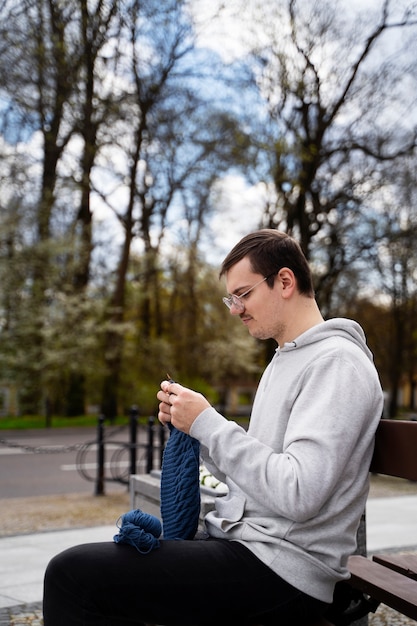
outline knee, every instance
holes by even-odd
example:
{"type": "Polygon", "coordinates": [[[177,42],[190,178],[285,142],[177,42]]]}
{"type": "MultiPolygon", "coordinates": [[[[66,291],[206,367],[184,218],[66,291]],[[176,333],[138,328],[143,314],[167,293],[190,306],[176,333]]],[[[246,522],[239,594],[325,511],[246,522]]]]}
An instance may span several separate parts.
{"type": "Polygon", "coordinates": [[[73,548],[69,548],[53,557],[49,562],[46,569],[44,579],[44,586],[45,590],[54,587],[54,588],[61,587],[68,587],[68,584],[72,577],[74,567],[73,548]]]}
{"type": "Polygon", "coordinates": [[[79,616],[83,609],[82,605],[83,597],[83,586],[77,573],[79,569],[78,565],[79,561],[75,549],[71,548],[58,554],[51,559],[46,568],[44,578],[43,608],[44,622],[45,626],[56,626],[56,624],[67,624],[84,623],[79,616]]]}
{"type": "Polygon", "coordinates": [[[51,575],[55,572],[55,569],[58,573],[60,571],[62,567],[61,563],[66,560],[65,559],[65,551],[54,556],[49,562],[46,569],[46,574],[51,575]]]}

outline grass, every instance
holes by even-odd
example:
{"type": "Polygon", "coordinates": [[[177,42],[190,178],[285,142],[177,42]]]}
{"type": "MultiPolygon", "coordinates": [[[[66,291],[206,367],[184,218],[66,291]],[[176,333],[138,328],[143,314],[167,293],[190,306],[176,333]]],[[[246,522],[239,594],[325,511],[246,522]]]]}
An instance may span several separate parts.
{"type": "MultiPolygon", "coordinates": [[[[98,419],[97,415],[92,415],[72,417],[53,416],[48,427],[45,416],[38,415],[34,416],[8,416],[0,417],[0,431],[5,430],[22,430],[52,428],[85,427],[94,427],[98,425],[98,419]]],[[[111,422],[111,425],[125,425],[129,423],[129,418],[126,416],[118,416],[115,420],[111,422]]],[[[246,428],[250,419],[246,416],[230,417],[246,428]]],[[[138,425],[148,425],[149,416],[143,416],[138,419],[138,425]]],[[[155,416],[155,424],[157,422],[155,416]]]]}
{"type": "MultiPolygon", "coordinates": [[[[98,425],[98,417],[94,415],[72,417],[52,416],[49,426],[45,416],[37,415],[31,416],[8,416],[0,417],[0,430],[19,430],[51,428],[86,427],[93,427],[98,425]]],[[[110,423],[113,425],[119,425],[126,424],[129,419],[125,416],[120,416],[110,423]]],[[[147,423],[148,417],[139,418],[139,423],[147,423]]]]}

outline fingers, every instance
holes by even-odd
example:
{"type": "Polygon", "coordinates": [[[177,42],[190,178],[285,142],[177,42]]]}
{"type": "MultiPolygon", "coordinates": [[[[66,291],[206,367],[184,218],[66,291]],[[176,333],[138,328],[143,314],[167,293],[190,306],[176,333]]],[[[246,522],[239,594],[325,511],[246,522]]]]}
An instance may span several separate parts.
{"type": "Polygon", "coordinates": [[[158,420],[164,425],[165,425],[170,422],[171,422],[171,412],[170,414],[171,406],[167,402],[163,401],[159,404],[158,420]]]}
{"type": "Polygon", "coordinates": [[[157,393],[157,399],[161,401],[159,402],[164,402],[169,404],[169,396],[170,396],[169,392],[162,389],[157,393]]]}
{"type": "MultiPolygon", "coordinates": [[[[162,391],[166,393],[168,393],[169,385],[170,387],[170,382],[166,380],[165,380],[161,382],[160,386],[162,391]]],[[[159,393],[156,395],[159,395],[160,391],[159,393]]]]}
{"type": "Polygon", "coordinates": [[[157,394],[157,398],[160,402],[159,406],[158,419],[164,426],[171,421],[171,404],[169,399],[170,395],[168,389],[170,385],[169,381],[162,381],[161,386],[161,390],[157,394]]]}
{"type": "Polygon", "coordinates": [[[158,417],[159,421],[165,425],[170,422],[178,429],[186,433],[189,433],[191,426],[198,415],[206,408],[210,406],[207,400],[199,393],[197,393],[177,383],[164,380],[161,384],[161,388],[157,395],[158,400],[160,401],[158,417]]]}
{"type": "Polygon", "coordinates": [[[169,394],[177,394],[180,387],[180,385],[171,380],[172,381],[166,380],[165,380],[161,382],[161,390],[169,394]]]}

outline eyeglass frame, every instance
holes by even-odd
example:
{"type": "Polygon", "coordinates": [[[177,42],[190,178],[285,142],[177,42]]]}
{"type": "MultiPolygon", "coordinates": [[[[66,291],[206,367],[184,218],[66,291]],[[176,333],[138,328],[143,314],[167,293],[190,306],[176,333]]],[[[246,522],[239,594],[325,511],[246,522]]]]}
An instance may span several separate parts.
{"type": "Polygon", "coordinates": [[[222,298],[223,303],[226,305],[229,310],[234,306],[242,312],[246,309],[245,305],[241,299],[248,295],[248,294],[258,286],[267,280],[272,276],[278,272],[274,270],[274,272],[264,277],[254,285],[242,294],[239,295],[235,294],[231,294],[222,298]]]}

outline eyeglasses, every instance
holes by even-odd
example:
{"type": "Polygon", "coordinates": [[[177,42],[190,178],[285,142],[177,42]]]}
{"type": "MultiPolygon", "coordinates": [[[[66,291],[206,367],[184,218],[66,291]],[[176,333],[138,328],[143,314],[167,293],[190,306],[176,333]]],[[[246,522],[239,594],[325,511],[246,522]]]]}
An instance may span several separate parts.
{"type": "Polygon", "coordinates": [[[230,310],[233,305],[239,312],[245,311],[245,305],[241,300],[246,296],[259,285],[268,279],[272,274],[269,275],[263,278],[258,282],[241,295],[232,294],[222,299],[224,303],[230,310]]]}

